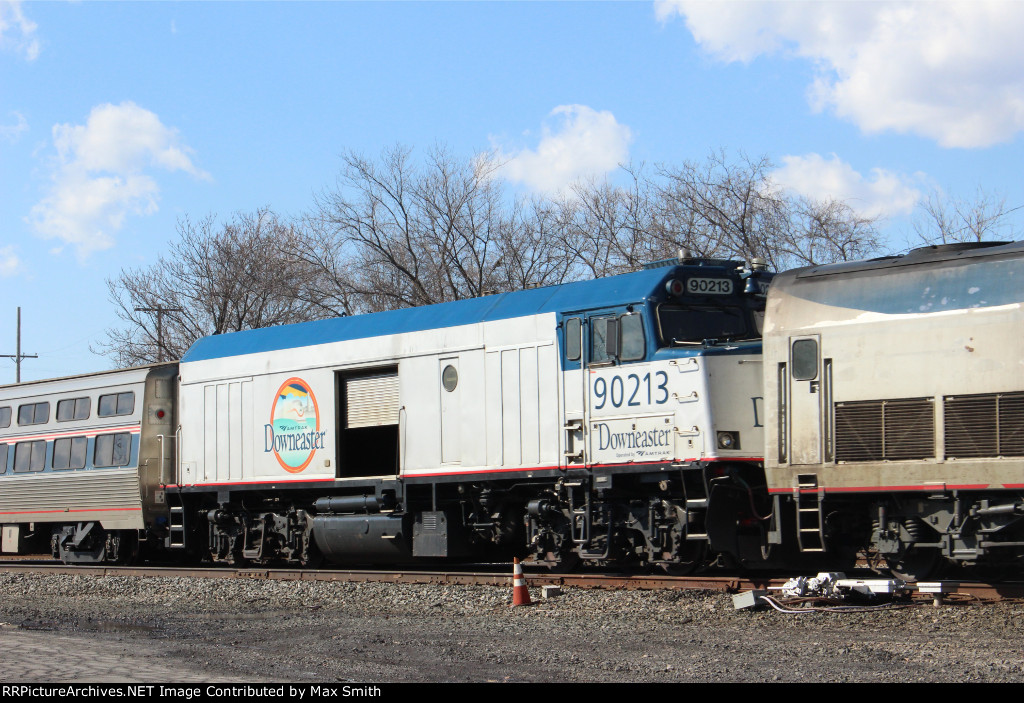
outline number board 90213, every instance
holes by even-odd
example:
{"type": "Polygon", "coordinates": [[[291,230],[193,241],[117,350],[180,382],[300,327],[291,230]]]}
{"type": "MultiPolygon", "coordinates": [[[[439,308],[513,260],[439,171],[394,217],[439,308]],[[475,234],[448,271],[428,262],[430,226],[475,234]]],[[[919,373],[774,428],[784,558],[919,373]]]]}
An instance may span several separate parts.
{"type": "Polygon", "coordinates": [[[729,295],[733,293],[733,283],[730,279],[718,278],[693,277],[686,280],[686,293],[708,295],[729,295]]]}

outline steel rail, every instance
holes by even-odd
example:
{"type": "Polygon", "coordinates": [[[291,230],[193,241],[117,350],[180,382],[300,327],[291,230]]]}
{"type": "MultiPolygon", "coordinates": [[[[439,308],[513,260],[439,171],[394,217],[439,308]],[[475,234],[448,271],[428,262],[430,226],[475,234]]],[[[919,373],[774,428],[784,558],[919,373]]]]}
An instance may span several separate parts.
{"type": "MultiPolygon", "coordinates": [[[[187,578],[236,578],[262,580],[368,582],[447,585],[488,585],[503,586],[511,583],[511,570],[486,567],[482,570],[448,569],[444,570],[346,569],[300,569],[253,567],[187,567],[95,565],[67,565],[55,563],[0,562],[0,573],[28,573],[73,575],[187,578]]],[[[553,585],[581,588],[643,590],[688,589],[736,592],[745,588],[764,587],[772,581],[768,579],[749,580],[731,576],[684,576],[592,573],[554,574],[528,570],[526,577],[532,585],[553,585]]]]}
{"type": "MultiPolygon", "coordinates": [[[[510,565],[473,565],[464,569],[453,568],[442,570],[408,569],[302,569],[251,567],[196,566],[190,567],[170,566],[66,565],[52,562],[0,561],[0,573],[142,577],[231,579],[442,585],[477,585],[510,586],[512,579],[510,565]]],[[[727,575],[719,576],[709,575],[683,576],[611,573],[552,573],[527,568],[525,576],[530,586],[556,586],[589,589],[649,590],[702,590],[733,593],[754,589],[771,589],[780,587],[788,578],[727,575]]],[[[980,600],[1024,599],[1024,582],[989,583],[961,582],[958,591],[952,596],[980,600]]]]}

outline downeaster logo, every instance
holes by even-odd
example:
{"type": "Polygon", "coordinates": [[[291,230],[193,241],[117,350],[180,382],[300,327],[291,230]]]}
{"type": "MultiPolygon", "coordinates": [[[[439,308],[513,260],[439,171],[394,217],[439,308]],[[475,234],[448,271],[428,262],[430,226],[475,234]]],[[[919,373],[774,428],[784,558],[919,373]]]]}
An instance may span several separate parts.
{"type": "Polygon", "coordinates": [[[299,473],[309,465],[317,449],[323,449],[325,432],[319,430],[319,409],[310,385],[296,376],[284,382],[276,394],[271,413],[271,422],[265,426],[265,452],[273,452],[281,467],[291,473],[299,473]]]}

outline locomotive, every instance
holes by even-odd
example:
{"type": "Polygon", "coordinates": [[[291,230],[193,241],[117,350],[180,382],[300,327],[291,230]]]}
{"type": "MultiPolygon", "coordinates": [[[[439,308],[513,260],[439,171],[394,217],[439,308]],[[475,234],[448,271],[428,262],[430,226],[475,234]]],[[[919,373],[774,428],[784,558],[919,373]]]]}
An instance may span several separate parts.
{"type": "Polygon", "coordinates": [[[979,565],[1019,572],[1024,553],[1024,449],[1024,243],[977,243],[925,247],[901,256],[799,269],[776,276],[768,302],[764,340],[766,438],[765,457],[766,484],[773,501],[773,515],[784,516],[791,528],[777,537],[809,557],[857,551],[907,579],[937,573],[944,566],[979,565]]]}
{"type": "Polygon", "coordinates": [[[683,572],[702,564],[714,549],[709,533],[715,491],[735,492],[767,509],[762,460],[764,421],[761,393],[760,329],[771,275],[763,265],[716,259],[675,260],[624,275],[427,306],[213,336],[198,340],[178,363],[0,387],[0,550],[11,554],[48,538],[53,554],[68,563],[126,560],[141,555],[186,556],[230,563],[397,563],[426,559],[493,559],[527,555],[550,565],[643,563],[683,572]],[[115,416],[107,413],[111,396],[124,399],[115,416]]]}
{"type": "Polygon", "coordinates": [[[207,337],[196,342],[180,362],[0,387],[0,552],[17,553],[43,545],[67,564],[177,557],[238,564],[393,564],[435,560],[491,561],[519,556],[562,569],[581,563],[653,567],[680,574],[712,563],[753,568],[846,568],[860,559],[909,579],[931,574],[943,565],[1018,564],[1024,556],[1024,374],[1019,346],[1024,244],[930,246],[902,256],[798,269],[775,275],[757,261],[679,258],[623,275],[427,306],[207,337]]]}

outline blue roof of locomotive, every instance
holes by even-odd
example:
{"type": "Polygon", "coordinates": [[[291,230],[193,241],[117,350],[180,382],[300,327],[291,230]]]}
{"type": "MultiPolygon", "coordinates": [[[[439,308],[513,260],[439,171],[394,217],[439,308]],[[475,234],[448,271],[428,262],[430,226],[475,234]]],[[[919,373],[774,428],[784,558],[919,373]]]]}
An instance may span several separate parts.
{"type": "MultiPolygon", "coordinates": [[[[570,312],[644,302],[647,298],[664,291],[663,284],[680,267],[665,267],[586,281],[569,283],[412,308],[408,308],[209,336],[196,341],[181,359],[184,363],[379,336],[384,336],[555,312],[570,312]]],[[[731,262],[735,268],[742,262],[731,262]]]]}

